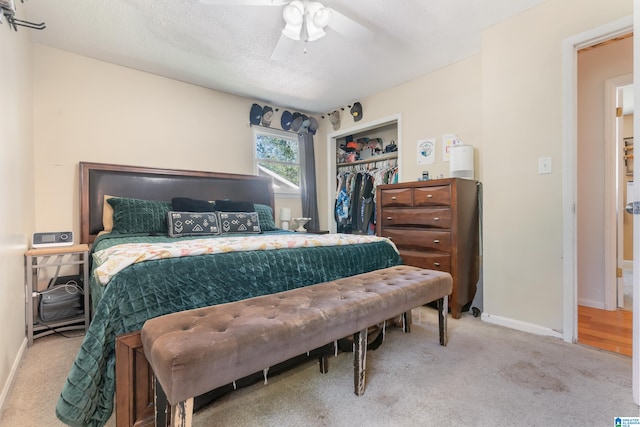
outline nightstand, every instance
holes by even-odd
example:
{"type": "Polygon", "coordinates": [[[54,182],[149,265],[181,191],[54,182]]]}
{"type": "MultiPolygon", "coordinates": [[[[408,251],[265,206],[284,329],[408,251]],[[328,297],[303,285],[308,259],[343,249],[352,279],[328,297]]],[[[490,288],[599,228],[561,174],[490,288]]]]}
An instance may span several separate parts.
{"type": "Polygon", "coordinates": [[[88,263],[89,249],[87,243],[69,246],[44,248],[33,248],[25,252],[25,302],[26,306],[25,315],[27,337],[29,348],[33,343],[34,339],[43,336],[62,331],[78,329],[88,329],[90,320],[90,301],[88,277],[89,267],[88,263]],[[83,312],[68,317],[47,321],[43,321],[38,311],[39,302],[43,295],[50,291],[47,287],[49,283],[58,284],[62,267],[66,267],[62,273],[67,274],[68,269],[72,271],[72,275],[82,279],[82,283],[74,283],[69,289],[70,293],[82,292],[83,312]],[[37,279],[42,275],[46,275],[42,282],[37,279]],[[50,269],[56,270],[51,274],[50,269]]]}

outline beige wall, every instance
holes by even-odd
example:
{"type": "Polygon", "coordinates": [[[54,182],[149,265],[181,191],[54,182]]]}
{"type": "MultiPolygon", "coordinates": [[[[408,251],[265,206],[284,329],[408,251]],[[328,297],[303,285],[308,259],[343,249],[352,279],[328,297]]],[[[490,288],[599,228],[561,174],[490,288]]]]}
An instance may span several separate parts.
{"type": "MultiPolygon", "coordinates": [[[[402,181],[413,181],[422,176],[422,170],[429,170],[431,178],[441,174],[445,177],[449,177],[449,163],[442,161],[442,135],[454,133],[466,144],[474,145],[475,151],[475,171],[476,179],[482,180],[482,171],[481,162],[483,150],[481,102],[482,89],[481,84],[480,55],[475,55],[414,80],[362,100],[363,108],[363,119],[358,124],[401,113],[402,127],[402,140],[399,148],[402,152],[402,181]],[[432,165],[417,165],[417,141],[427,138],[436,138],[436,162],[432,165]]],[[[353,124],[348,116],[343,122],[343,127],[353,124]]]]}
{"type": "Polygon", "coordinates": [[[0,74],[2,82],[0,101],[0,198],[4,201],[0,210],[0,322],[0,403],[0,410],[5,400],[22,352],[26,343],[25,335],[24,256],[34,224],[34,203],[32,125],[31,45],[29,41],[28,31],[22,30],[15,32],[8,29],[5,24],[1,26],[0,49],[2,56],[0,74]]]}
{"type": "MultiPolygon", "coordinates": [[[[603,202],[606,198],[605,175],[606,143],[615,144],[615,140],[606,135],[605,126],[606,107],[612,108],[608,114],[614,115],[613,106],[605,106],[605,81],[633,73],[633,38],[628,38],[623,40],[580,52],[578,56],[578,160],[577,164],[578,184],[577,230],[578,236],[578,300],[580,304],[601,309],[605,308],[605,283],[615,280],[605,276],[605,215],[606,207],[603,202]]],[[[608,150],[616,151],[614,146],[608,150]]]]}
{"type": "Polygon", "coordinates": [[[512,319],[561,332],[563,324],[562,213],[562,42],[567,38],[632,14],[632,0],[585,2],[578,0],[549,0],[534,8],[485,31],[482,38],[483,110],[483,135],[485,149],[483,159],[484,193],[484,310],[488,315],[512,319]],[[553,174],[538,175],[537,160],[542,156],[552,157],[553,174]]]}
{"type": "MultiPolygon", "coordinates": [[[[252,134],[248,119],[252,100],[211,90],[35,44],[34,84],[35,92],[35,107],[36,227],[38,231],[70,229],[79,232],[78,161],[86,161],[167,168],[253,174],[253,155],[252,134]]],[[[293,216],[301,216],[300,199],[282,199],[276,204],[291,207],[293,216]]]]}

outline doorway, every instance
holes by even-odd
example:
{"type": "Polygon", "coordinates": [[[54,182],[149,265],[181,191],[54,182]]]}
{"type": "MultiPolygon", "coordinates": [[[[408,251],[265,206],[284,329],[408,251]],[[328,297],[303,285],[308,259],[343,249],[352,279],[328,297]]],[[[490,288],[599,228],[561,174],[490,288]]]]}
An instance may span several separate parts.
{"type": "MultiPolygon", "coordinates": [[[[577,342],[577,245],[576,209],[578,204],[576,167],[578,146],[577,135],[577,51],[581,48],[594,45],[598,43],[633,31],[635,21],[640,23],[640,7],[636,7],[633,15],[586,31],[563,40],[563,77],[563,159],[563,269],[564,273],[563,284],[563,339],[567,342],[577,342]]],[[[636,256],[633,262],[633,302],[632,343],[632,391],[634,404],[640,405],[640,277],[640,257],[636,256]]],[[[633,222],[636,230],[640,228],[640,215],[636,215],[640,210],[640,185],[633,187],[633,222]]],[[[638,175],[636,182],[640,181],[640,160],[634,156],[634,177],[638,175]]],[[[633,245],[636,252],[640,251],[640,234],[635,232],[633,245]]],[[[640,43],[636,42],[633,49],[636,60],[640,58],[640,43]]],[[[640,86],[635,84],[634,93],[636,99],[640,99],[640,86]]],[[[634,129],[640,129],[640,118],[634,116],[634,129]]],[[[634,67],[634,74],[640,82],[640,67],[634,67]]],[[[634,0],[635,5],[640,6],[640,0],[634,0]]]]}
{"type": "Polygon", "coordinates": [[[625,183],[625,172],[623,166],[623,141],[625,136],[633,138],[632,120],[625,119],[622,111],[623,87],[633,83],[633,34],[627,32],[579,50],[577,55],[578,87],[577,191],[578,195],[577,218],[577,260],[578,326],[577,342],[631,356],[632,332],[632,317],[630,313],[618,312],[620,303],[624,303],[623,268],[622,258],[624,209],[625,183]]]}

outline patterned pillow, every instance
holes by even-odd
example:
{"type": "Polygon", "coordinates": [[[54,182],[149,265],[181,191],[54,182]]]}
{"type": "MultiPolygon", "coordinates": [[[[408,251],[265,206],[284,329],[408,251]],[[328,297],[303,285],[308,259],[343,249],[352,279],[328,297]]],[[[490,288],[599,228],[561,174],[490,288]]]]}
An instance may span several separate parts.
{"type": "Polygon", "coordinates": [[[260,233],[261,231],[258,214],[255,212],[218,212],[219,220],[222,233],[260,233]]]}
{"type": "Polygon", "coordinates": [[[209,235],[216,235],[220,233],[220,229],[217,216],[215,212],[186,212],[170,211],[167,216],[168,228],[168,233],[170,237],[192,236],[209,235]]]}
{"type": "Polygon", "coordinates": [[[271,206],[260,204],[254,204],[255,210],[258,214],[259,219],[260,227],[262,231],[273,231],[278,229],[275,223],[273,212],[271,206]]]}
{"type": "Polygon", "coordinates": [[[171,202],[124,198],[111,198],[106,201],[114,208],[113,219],[113,227],[112,231],[118,233],[147,233],[154,234],[158,233],[167,234],[167,214],[172,208],[171,202]]]}

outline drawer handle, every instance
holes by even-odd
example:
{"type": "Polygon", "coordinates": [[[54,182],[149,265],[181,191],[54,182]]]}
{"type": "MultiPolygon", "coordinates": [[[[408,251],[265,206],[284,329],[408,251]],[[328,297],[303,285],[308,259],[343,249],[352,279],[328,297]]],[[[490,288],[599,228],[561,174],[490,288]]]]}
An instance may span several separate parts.
{"type": "Polygon", "coordinates": [[[440,263],[439,262],[435,262],[434,265],[434,266],[439,267],[440,265],[440,263]]]}
{"type": "Polygon", "coordinates": [[[440,217],[434,217],[434,221],[439,221],[440,219],[440,217]]]}
{"type": "Polygon", "coordinates": [[[440,242],[440,240],[438,239],[434,239],[434,241],[432,241],[436,244],[439,244],[440,242]]]}
{"type": "Polygon", "coordinates": [[[396,196],[392,196],[391,199],[393,200],[397,200],[397,197],[396,196]]]}
{"type": "Polygon", "coordinates": [[[390,221],[391,219],[392,221],[392,217],[388,216],[386,219],[390,221]]]}
{"type": "Polygon", "coordinates": [[[427,197],[427,198],[431,198],[434,196],[432,194],[428,194],[427,197]]]}

